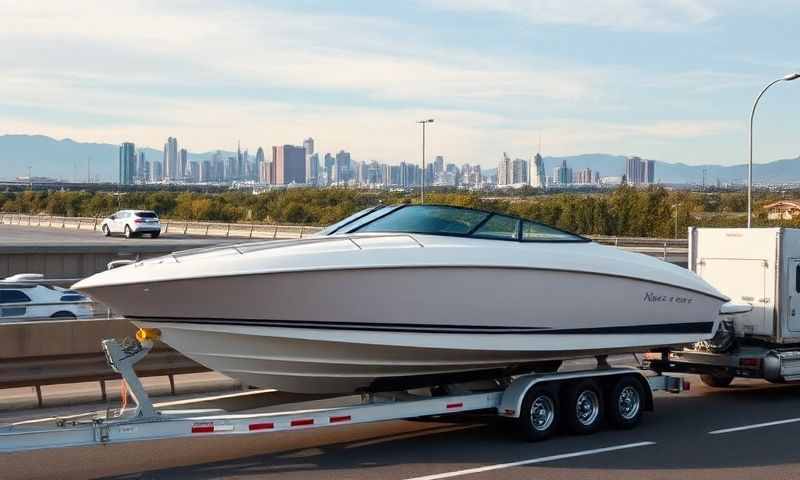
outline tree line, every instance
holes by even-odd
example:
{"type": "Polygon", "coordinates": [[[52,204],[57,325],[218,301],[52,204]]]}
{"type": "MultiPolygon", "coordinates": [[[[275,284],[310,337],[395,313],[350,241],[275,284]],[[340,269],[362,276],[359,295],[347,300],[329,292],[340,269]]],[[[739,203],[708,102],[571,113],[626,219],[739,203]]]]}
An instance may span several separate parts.
{"type": "MultiPolygon", "coordinates": [[[[415,193],[343,189],[304,189],[300,188],[256,194],[240,191],[213,193],[162,191],[116,193],[79,191],[33,191],[0,193],[0,208],[1,212],[70,216],[103,217],[121,209],[141,209],[154,210],[163,218],[198,221],[240,222],[321,225],[331,224],[361,209],[381,203],[419,202],[415,193]]],[[[742,192],[726,192],[708,193],[668,190],[661,187],[638,189],[623,186],[613,191],[588,193],[565,193],[488,198],[479,194],[453,191],[433,191],[426,194],[426,203],[458,205],[509,213],[582,234],[654,237],[672,237],[676,231],[676,215],[678,236],[685,237],[688,226],[743,226],[746,219],[746,194],[742,192]]],[[[768,225],[763,205],[777,199],[778,195],[761,193],[757,196],[754,210],[756,225],[768,225]]],[[[797,221],[781,221],[782,226],[800,226],[797,221]]]]}

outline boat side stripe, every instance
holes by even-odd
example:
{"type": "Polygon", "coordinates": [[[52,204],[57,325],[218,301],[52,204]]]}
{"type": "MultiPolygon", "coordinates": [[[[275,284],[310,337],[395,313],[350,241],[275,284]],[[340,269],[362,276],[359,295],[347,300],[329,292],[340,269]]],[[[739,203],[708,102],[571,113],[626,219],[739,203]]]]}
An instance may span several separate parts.
{"type": "Polygon", "coordinates": [[[675,334],[710,333],[715,322],[698,322],[640,325],[562,329],[555,329],[543,327],[507,327],[463,326],[412,324],[408,325],[372,323],[338,322],[275,321],[271,320],[249,319],[171,317],[126,316],[126,318],[136,321],[143,321],[157,323],[177,323],[218,324],[283,328],[393,332],[466,334],[527,334],[542,335],[565,334],[675,334]]]}

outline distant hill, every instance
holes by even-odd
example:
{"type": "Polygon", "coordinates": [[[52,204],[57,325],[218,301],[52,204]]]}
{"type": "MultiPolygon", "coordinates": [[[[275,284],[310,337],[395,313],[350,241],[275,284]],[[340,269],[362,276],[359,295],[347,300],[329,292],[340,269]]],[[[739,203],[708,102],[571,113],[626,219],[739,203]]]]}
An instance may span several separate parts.
{"type": "MultiPolygon", "coordinates": [[[[18,176],[27,176],[30,165],[32,175],[62,179],[68,181],[85,181],[89,173],[87,163],[91,163],[91,179],[97,178],[101,181],[113,181],[117,179],[119,145],[76,142],[70,139],[58,140],[42,135],[0,135],[0,178],[12,179],[18,176]]],[[[147,160],[162,160],[163,151],[150,148],[143,148],[147,160]]],[[[215,152],[193,153],[189,152],[189,161],[200,161],[210,159],[215,152]]],[[[234,153],[222,150],[223,155],[227,157],[234,153]]]]}
{"type": "MultiPolygon", "coordinates": [[[[58,140],[42,135],[0,135],[0,178],[10,179],[27,175],[29,165],[33,175],[83,181],[87,179],[87,162],[91,157],[91,175],[103,181],[112,181],[117,179],[118,145],[95,143],[80,143],[70,139],[58,140]]],[[[656,161],[655,179],[664,183],[701,183],[702,173],[706,168],[706,184],[714,184],[718,178],[723,183],[735,182],[744,183],[747,173],[746,165],[725,166],[713,165],[690,165],[656,161]]],[[[626,156],[605,154],[585,154],[576,156],[554,157],[543,157],[548,175],[565,159],[572,169],[587,168],[600,172],[601,176],[620,176],[624,174],[626,156]]],[[[754,176],[758,182],[782,183],[800,182],[800,157],[792,159],[779,160],[754,166],[754,176]]],[[[147,160],[161,160],[163,156],[162,150],[144,148],[147,160]]],[[[188,153],[191,161],[202,161],[210,158],[214,152],[188,153]]],[[[224,156],[231,156],[232,152],[222,150],[224,156]]],[[[489,167],[487,174],[495,169],[489,167]]]]}

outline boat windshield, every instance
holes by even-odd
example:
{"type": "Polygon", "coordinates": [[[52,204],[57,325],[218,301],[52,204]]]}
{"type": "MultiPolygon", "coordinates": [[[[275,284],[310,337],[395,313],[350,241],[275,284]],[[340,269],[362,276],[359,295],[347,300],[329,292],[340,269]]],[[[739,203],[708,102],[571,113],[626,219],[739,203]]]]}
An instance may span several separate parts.
{"type": "Polygon", "coordinates": [[[349,232],[373,232],[410,233],[460,236],[529,242],[533,241],[562,242],[585,242],[589,240],[577,235],[538,223],[510,216],[466,208],[440,205],[407,205],[387,212],[365,223],[359,222],[357,227],[341,230],[349,232]]]}

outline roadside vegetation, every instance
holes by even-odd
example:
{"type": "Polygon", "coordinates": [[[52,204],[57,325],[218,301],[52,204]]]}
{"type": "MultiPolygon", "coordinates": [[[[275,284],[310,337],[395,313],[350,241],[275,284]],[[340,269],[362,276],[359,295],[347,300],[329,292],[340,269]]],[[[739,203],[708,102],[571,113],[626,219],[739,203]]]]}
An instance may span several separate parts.
{"type": "MultiPolygon", "coordinates": [[[[108,192],[34,191],[0,193],[0,208],[1,212],[69,216],[101,217],[123,208],[156,210],[163,218],[199,221],[327,225],[359,210],[379,203],[418,202],[418,196],[409,193],[344,189],[292,189],[254,195],[247,192],[198,193],[173,191],[112,193],[108,192]]],[[[746,196],[744,192],[705,193],[667,190],[658,186],[645,190],[622,187],[612,191],[599,193],[566,193],[513,197],[488,197],[464,192],[428,192],[425,202],[466,206],[510,213],[582,234],[654,237],[672,237],[675,232],[675,217],[677,209],[678,236],[685,237],[687,226],[742,226],[745,222],[746,196]]],[[[767,225],[766,212],[761,206],[784,196],[759,194],[755,201],[756,225],[767,225]]],[[[780,225],[800,227],[799,221],[783,221],[780,225]]]]}

